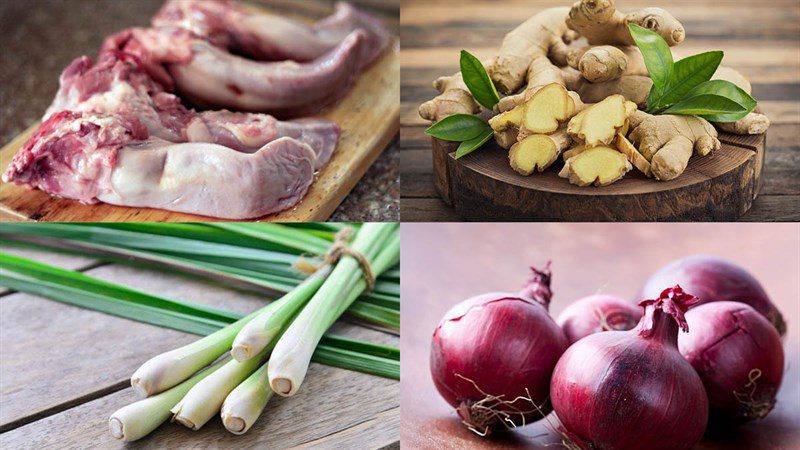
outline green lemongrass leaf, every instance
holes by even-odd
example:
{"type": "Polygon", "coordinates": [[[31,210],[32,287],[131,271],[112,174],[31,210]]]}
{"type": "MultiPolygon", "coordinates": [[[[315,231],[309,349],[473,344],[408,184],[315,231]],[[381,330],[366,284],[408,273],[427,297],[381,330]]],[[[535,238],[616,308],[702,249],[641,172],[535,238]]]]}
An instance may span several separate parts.
{"type": "Polygon", "coordinates": [[[142,250],[163,251],[167,248],[171,252],[213,257],[225,257],[237,259],[247,259],[256,261],[291,264],[297,260],[297,256],[281,252],[190,239],[115,229],[97,226],[76,226],[71,224],[53,223],[39,223],[35,224],[15,223],[5,223],[0,228],[0,234],[13,234],[22,232],[26,234],[79,240],[107,245],[113,245],[142,250]]]}
{"type": "Polygon", "coordinates": [[[324,254],[330,246],[331,242],[308,233],[279,224],[263,223],[221,223],[209,223],[210,226],[217,227],[235,233],[251,237],[268,242],[289,246],[303,252],[315,254],[324,254]]]}
{"type": "Polygon", "coordinates": [[[347,313],[364,320],[381,324],[395,330],[400,330],[400,312],[397,310],[364,302],[353,302],[347,310],[347,313]]]}
{"type": "Polygon", "coordinates": [[[467,87],[475,100],[487,109],[492,110],[500,100],[499,95],[495,87],[483,65],[475,56],[462,49],[460,56],[460,67],[462,78],[467,87]]]}
{"type": "Polygon", "coordinates": [[[456,151],[455,158],[458,159],[465,155],[469,154],[482,146],[494,135],[494,131],[489,127],[487,126],[484,132],[476,137],[467,141],[463,141],[459,146],[456,151]]]}
{"type": "Polygon", "coordinates": [[[732,114],[739,113],[746,110],[745,108],[732,100],[722,96],[714,94],[701,94],[683,100],[674,104],[662,112],[662,114],[695,115],[722,114],[732,114]]]}
{"type": "Polygon", "coordinates": [[[391,359],[398,361],[400,360],[400,350],[395,348],[375,344],[371,344],[338,336],[327,335],[319,342],[332,346],[365,354],[391,359]]]}
{"type": "MultiPolygon", "coordinates": [[[[16,291],[40,296],[63,303],[105,313],[132,320],[199,335],[206,335],[219,330],[243,318],[243,314],[208,307],[192,303],[162,298],[92,278],[80,273],[54,267],[24,258],[0,253],[0,285],[16,291]],[[83,285],[69,280],[85,281],[87,277],[91,286],[83,285]]],[[[395,369],[393,358],[386,359],[375,356],[385,354],[386,347],[368,343],[343,343],[330,334],[324,335],[333,339],[320,344],[312,357],[314,361],[333,366],[391,378],[399,379],[399,363],[395,369]],[[354,346],[361,350],[353,351],[354,346]],[[379,363],[384,359],[384,364],[379,363]]]]}
{"type": "Polygon", "coordinates": [[[485,131],[488,126],[486,122],[475,116],[467,114],[456,114],[447,117],[434,124],[424,131],[425,133],[433,137],[444,140],[460,142],[467,141],[476,137],[485,131]]]}
{"type": "Polygon", "coordinates": [[[710,80],[721,62],[723,57],[723,51],[710,51],[687,57],[674,63],[672,75],[666,88],[662,90],[657,98],[653,99],[648,98],[648,106],[656,110],[669,106],[690,96],[690,92],[699,85],[710,80]]]}
{"type": "Polygon", "coordinates": [[[724,80],[711,80],[699,85],[686,96],[691,97],[704,94],[714,94],[722,96],[737,103],[744,108],[744,111],[728,114],[710,114],[700,116],[707,120],[717,122],[735,122],[754,110],[758,102],[745,91],[731,82],[724,80]]]}
{"type": "MultiPolygon", "coordinates": [[[[65,240],[38,236],[16,235],[5,235],[13,240],[0,238],[0,244],[44,249],[71,254],[98,256],[100,260],[142,267],[150,267],[154,264],[176,270],[190,275],[214,279],[237,287],[271,294],[288,292],[303,280],[304,276],[291,268],[282,269],[278,267],[267,270],[252,270],[208,261],[201,259],[195,259],[174,255],[101,245],[88,242],[65,240]]],[[[364,295],[357,302],[366,302],[399,310],[399,282],[392,280],[377,279],[374,291],[364,295]]],[[[391,326],[387,322],[380,325],[391,326]]]]}
{"type": "Polygon", "coordinates": [[[648,108],[650,105],[650,99],[654,93],[658,96],[662,95],[668,86],[672,78],[673,70],[673,59],[671,51],[668,45],[661,36],[656,33],[635,24],[629,24],[628,28],[637,46],[641,52],[649,75],[653,82],[653,86],[650,97],[648,97],[648,108]]]}

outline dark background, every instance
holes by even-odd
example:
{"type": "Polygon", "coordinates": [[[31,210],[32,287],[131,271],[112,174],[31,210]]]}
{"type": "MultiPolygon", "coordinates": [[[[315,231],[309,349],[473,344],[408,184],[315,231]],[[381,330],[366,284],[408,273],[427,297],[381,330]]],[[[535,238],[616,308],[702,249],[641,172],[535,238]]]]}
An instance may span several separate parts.
{"type": "MultiPolygon", "coordinates": [[[[124,28],[135,26],[147,26],[151,17],[163,5],[163,0],[0,0],[0,146],[4,145],[39,119],[50,104],[58,87],[58,78],[61,72],[74,58],[86,54],[95,56],[103,40],[109,35],[124,28]]],[[[376,161],[331,217],[330,221],[399,221],[399,157],[398,142],[396,138],[376,161]]],[[[329,0],[310,1],[263,0],[249,2],[266,4],[273,10],[315,19],[324,17],[332,11],[334,2],[329,0]]],[[[396,34],[399,24],[399,6],[397,0],[356,0],[350,2],[357,4],[381,17],[396,34]]]]}

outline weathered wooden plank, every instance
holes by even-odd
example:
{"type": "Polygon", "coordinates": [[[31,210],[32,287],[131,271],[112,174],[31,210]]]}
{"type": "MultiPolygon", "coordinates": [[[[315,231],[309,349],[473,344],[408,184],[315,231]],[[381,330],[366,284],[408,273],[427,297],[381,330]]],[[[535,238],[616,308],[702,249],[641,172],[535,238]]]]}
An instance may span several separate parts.
{"type": "Polygon", "coordinates": [[[454,209],[449,207],[439,198],[403,198],[401,202],[401,217],[404,223],[407,222],[458,222],[465,221],[455,211],[454,209]]]}
{"type": "Polygon", "coordinates": [[[757,198],[748,212],[740,218],[740,221],[749,222],[768,222],[772,221],[791,222],[800,222],[800,212],[797,205],[800,204],[800,195],[764,195],[757,198]]]}
{"type": "MultiPolygon", "coordinates": [[[[0,427],[10,429],[71,408],[78,404],[101,397],[126,386],[131,373],[149,357],[194,340],[196,336],[115,317],[23,294],[16,293],[5,296],[0,303],[4,312],[0,316],[0,338],[4,344],[0,350],[0,359],[3,363],[0,373],[0,391],[3,395],[0,411],[0,427]]],[[[219,307],[244,313],[254,310],[266,303],[262,296],[231,290],[222,286],[161,272],[115,265],[110,265],[87,271],[88,275],[161,295],[219,307]]],[[[397,345],[396,337],[349,324],[336,325],[336,333],[382,343],[397,345]]],[[[349,371],[339,371],[353,377],[349,371]]],[[[107,417],[113,410],[103,412],[107,417]]],[[[332,379],[344,376],[337,373],[332,379]]]]}

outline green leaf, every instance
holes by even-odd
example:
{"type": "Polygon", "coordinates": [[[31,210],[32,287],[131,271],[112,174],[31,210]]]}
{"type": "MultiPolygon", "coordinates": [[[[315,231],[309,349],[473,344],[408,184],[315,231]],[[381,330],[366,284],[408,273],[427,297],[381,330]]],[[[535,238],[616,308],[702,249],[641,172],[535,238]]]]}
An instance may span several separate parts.
{"type": "Polygon", "coordinates": [[[723,58],[723,51],[711,51],[690,56],[679,61],[674,64],[672,74],[665,89],[661,90],[659,94],[656,98],[648,98],[648,106],[655,110],[666,107],[687,97],[688,93],[697,86],[711,79],[723,58]]]}
{"type": "Polygon", "coordinates": [[[701,115],[707,120],[717,122],[735,122],[754,110],[758,102],[739,87],[729,81],[723,80],[710,80],[698,86],[689,93],[690,96],[705,94],[716,94],[727,98],[742,106],[745,110],[737,113],[725,114],[715,114],[701,115]]]}
{"type": "Polygon", "coordinates": [[[479,104],[490,110],[500,101],[499,95],[494,85],[485,69],[479,60],[467,51],[462,49],[460,59],[460,66],[462,78],[473,97],[479,104]]]}
{"type": "Polygon", "coordinates": [[[668,45],[661,36],[653,32],[635,24],[629,24],[628,27],[633,38],[641,52],[649,75],[653,82],[653,88],[651,91],[651,95],[648,99],[648,106],[653,93],[661,95],[667,87],[672,77],[673,69],[673,60],[671,51],[668,45]]]}
{"type": "Polygon", "coordinates": [[[440,139],[459,142],[467,141],[474,138],[483,133],[487,126],[486,122],[475,116],[467,114],[456,114],[445,118],[434,124],[424,131],[426,134],[440,139]]]}
{"type": "Polygon", "coordinates": [[[688,98],[674,104],[662,112],[662,114],[696,115],[719,114],[726,114],[739,113],[746,110],[745,108],[734,101],[722,96],[714,94],[703,94],[688,98]]]}
{"type": "Polygon", "coordinates": [[[458,159],[468,154],[481,147],[485,143],[492,137],[494,132],[491,128],[487,127],[487,129],[481,134],[474,138],[470,140],[461,142],[456,152],[455,158],[458,159]]]}
{"type": "MultiPolygon", "coordinates": [[[[243,314],[218,309],[192,303],[162,298],[90,277],[81,273],[58,268],[24,258],[0,253],[0,285],[14,290],[44,297],[60,302],[133,320],[199,335],[206,335],[223,328],[243,318],[243,314]]],[[[399,350],[364,342],[355,341],[326,334],[316,349],[312,359],[323,364],[395,379],[399,379],[399,350]]]]}

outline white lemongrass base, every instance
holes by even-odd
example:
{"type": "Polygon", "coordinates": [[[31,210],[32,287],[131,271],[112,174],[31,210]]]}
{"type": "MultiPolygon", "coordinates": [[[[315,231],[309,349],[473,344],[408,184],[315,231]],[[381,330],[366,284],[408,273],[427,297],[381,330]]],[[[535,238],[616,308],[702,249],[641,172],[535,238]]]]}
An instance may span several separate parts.
{"type": "Polygon", "coordinates": [[[234,389],[224,401],[221,411],[221,418],[226,429],[235,434],[243,434],[248,431],[262,413],[273,393],[269,385],[267,373],[267,365],[265,364],[234,389]]]}

